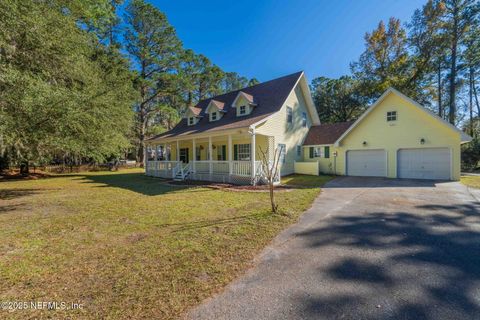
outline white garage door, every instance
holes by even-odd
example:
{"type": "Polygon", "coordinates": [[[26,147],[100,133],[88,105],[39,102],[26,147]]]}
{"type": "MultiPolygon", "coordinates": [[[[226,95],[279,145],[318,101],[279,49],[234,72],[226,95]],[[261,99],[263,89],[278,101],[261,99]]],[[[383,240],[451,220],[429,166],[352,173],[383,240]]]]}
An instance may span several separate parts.
{"type": "Polygon", "coordinates": [[[386,177],[386,154],[385,150],[352,150],[347,152],[347,175],[354,176],[369,176],[386,177]]]}
{"type": "Polygon", "coordinates": [[[399,149],[397,156],[398,178],[429,179],[450,180],[451,157],[449,148],[426,148],[422,149],[399,149]]]}

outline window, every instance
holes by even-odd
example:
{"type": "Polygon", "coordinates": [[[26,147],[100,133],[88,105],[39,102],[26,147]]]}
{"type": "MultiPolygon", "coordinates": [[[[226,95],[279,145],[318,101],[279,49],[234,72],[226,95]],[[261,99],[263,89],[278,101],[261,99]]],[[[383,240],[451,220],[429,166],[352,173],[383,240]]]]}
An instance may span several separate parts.
{"type": "Polygon", "coordinates": [[[226,145],[219,145],[221,146],[217,146],[217,160],[220,161],[226,161],[226,145]]]}
{"type": "Polygon", "coordinates": [[[299,145],[297,145],[297,156],[300,157],[301,155],[302,147],[299,145]]]}
{"type": "Polygon", "coordinates": [[[250,160],[250,144],[237,144],[239,145],[234,145],[234,160],[246,161],[250,160]]]}
{"type": "Polygon", "coordinates": [[[284,144],[278,144],[278,148],[280,153],[279,158],[279,162],[281,163],[285,163],[286,161],[286,145],[284,144]]]}
{"type": "Polygon", "coordinates": [[[211,121],[216,121],[217,119],[217,112],[212,112],[211,115],[211,121]]]}
{"type": "Polygon", "coordinates": [[[302,115],[302,125],[303,127],[307,127],[307,116],[305,112],[303,112],[302,115]]]}
{"type": "Polygon", "coordinates": [[[240,106],[239,113],[241,115],[245,115],[246,113],[246,107],[247,106],[244,105],[240,106]]]}
{"type": "Polygon", "coordinates": [[[394,121],[398,120],[397,119],[397,112],[395,111],[391,111],[387,112],[387,122],[394,121]]]}
{"type": "Polygon", "coordinates": [[[198,161],[201,161],[201,149],[198,145],[196,148],[196,159],[194,160],[198,161]]]}
{"type": "Polygon", "coordinates": [[[314,150],[314,157],[322,157],[322,148],[320,147],[315,147],[314,150]]]}
{"type": "Polygon", "coordinates": [[[325,158],[329,158],[330,156],[330,148],[329,146],[325,146],[324,149],[324,156],[325,158]]]}
{"type": "Polygon", "coordinates": [[[195,118],[193,117],[189,117],[188,120],[188,125],[194,125],[195,123],[195,118]]]}
{"type": "Polygon", "coordinates": [[[292,108],[287,106],[287,123],[291,124],[292,122],[293,124],[293,112],[292,108]]]}

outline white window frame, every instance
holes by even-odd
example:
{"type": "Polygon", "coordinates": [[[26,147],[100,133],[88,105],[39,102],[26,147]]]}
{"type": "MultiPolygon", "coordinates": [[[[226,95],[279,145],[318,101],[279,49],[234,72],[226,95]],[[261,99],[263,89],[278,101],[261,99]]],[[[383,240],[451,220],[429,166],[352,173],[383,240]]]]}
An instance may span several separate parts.
{"type": "Polygon", "coordinates": [[[314,147],[314,152],[313,156],[316,158],[323,158],[324,156],[324,148],[322,147],[314,147]]]}
{"type": "Polygon", "coordinates": [[[398,118],[397,111],[388,111],[386,117],[387,122],[397,121],[398,118]]]}
{"type": "Polygon", "coordinates": [[[239,115],[246,115],[247,113],[247,107],[246,105],[242,105],[240,106],[239,107],[239,115]]]}
{"type": "Polygon", "coordinates": [[[188,125],[190,125],[190,126],[195,124],[195,117],[192,116],[188,118],[188,125]]]}
{"type": "Polygon", "coordinates": [[[302,151],[302,147],[301,145],[297,145],[297,151],[296,149],[297,153],[297,157],[301,157],[302,151]]]}
{"type": "Polygon", "coordinates": [[[251,145],[249,144],[237,144],[237,160],[240,161],[250,161],[251,157],[251,145]]]}
{"type": "Polygon", "coordinates": [[[286,163],[286,152],[287,154],[286,148],[286,144],[280,144],[279,142],[278,147],[280,153],[279,158],[279,163],[286,163]]]}
{"type": "Polygon", "coordinates": [[[210,114],[210,121],[217,121],[219,119],[218,114],[218,112],[216,111],[212,112],[210,114]]]}
{"type": "Polygon", "coordinates": [[[292,124],[293,122],[293,108],[288,106],[287,105],[286,114],[287,119],[286,119],[288,124],[292,124]]]}
{"type": "Polygon", "coordinates": [[[302,127],[307,127],[307,116],[306,112],[302,112],[302,127]]]}

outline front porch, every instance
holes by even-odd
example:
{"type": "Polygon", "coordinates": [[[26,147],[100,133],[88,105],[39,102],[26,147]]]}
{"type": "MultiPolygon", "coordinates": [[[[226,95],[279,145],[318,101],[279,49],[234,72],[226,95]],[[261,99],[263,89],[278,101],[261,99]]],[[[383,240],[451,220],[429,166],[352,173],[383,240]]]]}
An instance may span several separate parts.
{"type": "MultiPolygon", "coordinates": [[[[188,179],[238,184],[251,184],[266,183],[262,162],[264,152],[268,162],[273,164],[274,137],[251,134],[230,134],[230,135],[193,138],[186,140],[174,140],[153,142],[147,148],[146,175],[178,180],[184,180],[188,179]]],[[[280,183],[280,172],[275,182],[280,183]]]]}

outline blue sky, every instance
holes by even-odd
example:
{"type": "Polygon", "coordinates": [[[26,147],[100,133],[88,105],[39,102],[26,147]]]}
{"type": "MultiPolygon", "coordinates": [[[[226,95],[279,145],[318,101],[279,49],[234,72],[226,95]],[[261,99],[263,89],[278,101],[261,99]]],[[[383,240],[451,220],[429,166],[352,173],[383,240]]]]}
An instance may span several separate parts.
{"type": "Polygon", "coordinates": [[[379,20],[385,20],[394,15],[404,23],[409,20],[415,9],[420,8],[426,1],[414,0],[357,0],[353,1],[339,0],[238,0],[234,1],[206,0],[147,0],[166,14],[170,22],[175,28],[185,47],[205,55],[226,71],[235,71],[244,76],[257,78],[264,81],[300,70],[304,70],[310,80],[318,76],[336,77],[349,73],[349,63],[357,58],[364,49],[364,33],[377,27],[379,20]]]}

